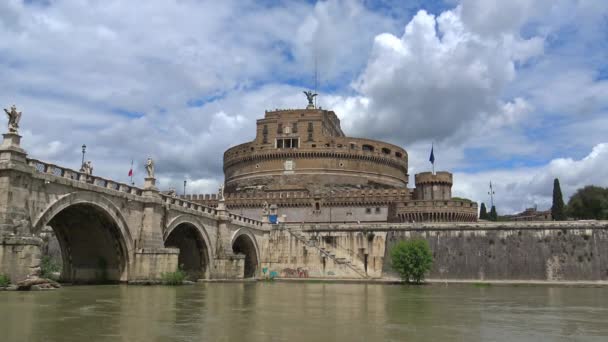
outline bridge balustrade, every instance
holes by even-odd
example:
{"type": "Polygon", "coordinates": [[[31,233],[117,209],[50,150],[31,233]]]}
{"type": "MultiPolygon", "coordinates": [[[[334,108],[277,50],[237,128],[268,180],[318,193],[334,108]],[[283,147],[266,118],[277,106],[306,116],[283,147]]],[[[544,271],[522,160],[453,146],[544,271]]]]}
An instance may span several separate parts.
{"type": "Polygon", "coordinates": [[[134,195],[141,196],[142,194],[142,189],[123,183],[116,182],[102,177],[92,175],[88,175],[82,172],[59,166],[51,163],[47,163],[39,160],[27,158],[27,164],[33,167],[40,173],[43,173],[57,177],[69,179],[75,181],[79,181],[88,183],[97,186],[121,192],[129,193],[134,195]]]}
{"type": "MultiPolygon", "coordinates": [[[[64,167],[34,159],[27,158],[27,164],[35,168],[40,173],[45,173],[57,177],[69,179],[75,181],[85,182],[92,185],[116,191],[128,193],[139,196],[143,196],[143,190],[137,187],[107,179],[102,177],[90,175],[64,167]]],[[[163,203],[176,205],[185,208],[214,215],[217,215],[217,209],[200,204],[187,199],[171,196],[164,194],[160,194],[163,203]]],[[[234,220],[257,226],[263,226],[262,222],[238,215],[230,213],[229,217],[234,220]]]]}

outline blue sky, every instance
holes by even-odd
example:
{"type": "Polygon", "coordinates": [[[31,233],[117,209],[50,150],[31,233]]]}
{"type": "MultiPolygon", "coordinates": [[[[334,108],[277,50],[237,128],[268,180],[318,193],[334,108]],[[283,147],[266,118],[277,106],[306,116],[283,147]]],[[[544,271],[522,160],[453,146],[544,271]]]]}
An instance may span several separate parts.
{"type": "Polygon", "coordinates": [[[3,0],[0,6],[0,101],[6,108],[15,102],[24,112],[21,133],[30,156],[78,169],[82,143],[89,145],[87,157],[100,175],[126,181],[131,159],[136,160],[136,181],[142,182],[143,163],[149,155],[156,160],[161,188],[181,188],[184,178],[189,180],[189,192],[213,192],[222,180],[222,153],[226,148],[253,138],[256,119],[262,117],[265,109],[303,107],[307,103],[300,91],[313,85],[314,55],[318,60],[320,105],[337,111],[346,134],[385,140],[409,150],[411,174],[430,169],[428,154],[434,142],[437,168],[455,172],[454,195],[487,202],[487,186],[490,180],[496,185],[498,212],[509,213],[537,205],[542,209],[550,206],[552,178],[559,177],[566,197],[585,184],[608,186],[608,115],[608,2],[600,0],[448,0],[444,1],[400,0],[257,1],[251,0],[201,1],[148,1],[139,4],[123,1],[29,1],[3,0]]]}

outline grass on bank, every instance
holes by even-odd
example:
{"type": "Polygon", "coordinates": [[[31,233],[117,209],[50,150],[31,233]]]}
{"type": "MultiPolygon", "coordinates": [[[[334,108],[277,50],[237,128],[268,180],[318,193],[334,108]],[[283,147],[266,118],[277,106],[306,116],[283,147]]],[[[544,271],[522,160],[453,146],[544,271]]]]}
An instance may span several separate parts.
{"type": "Polygon", "coordinates": [[[162,283],[165,285],[182,285],[187,276],[186,272],[180,269],[176,270],[178,271],[172,272],[167,272],[162,274],[162,283]]]}
{"type": "Polygon", "coordinates": [[[61,270],[60,265],[55,262],[48,256],[43,256],[41,260],[41,277],[57,281],[59,280],[57,275],[61,270]]]}
{"type": "Polygon", "coordinates": [[[0,287],[8,287],[10,285],[11,281],[9,277],[10,276],[8,276],[4,274],[0,274],[0,287]]]}

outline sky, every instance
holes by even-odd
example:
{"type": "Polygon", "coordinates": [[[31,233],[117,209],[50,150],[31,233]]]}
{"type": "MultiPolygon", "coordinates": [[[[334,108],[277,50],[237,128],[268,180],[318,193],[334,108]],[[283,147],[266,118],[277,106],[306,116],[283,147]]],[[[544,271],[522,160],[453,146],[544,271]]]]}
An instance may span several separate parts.
{"type": "Polygon", "coordinates": [[[22,145],[30,157],[77,169],[81,166],[81,144],[87,144],[86,160],[91,160],[96,175],[125,182],[133,159],[136,185],[143,184],[144,164],[149,155],[155,160],[159,188],[183,190],[183,180],[187,180],[187,193],[213,193],[223,180],[222,155],[227,148],[254,139],[256,119],[262,118],[266,109],[306,107],[306,99],[301,90],[314,88],[315,58],[318,72],[318,106],[336,111],[346,135],[383,140],[403,147],[409,152],[410,187],[415,173],[430,170],[429,153],[433,144],[436,169],[454,172],[453,195],[489,203],[488,186],[492,181],[498,214],[514,213],[536,205],[540,209],[550,208],[553,179],[558,177],[566,200],[579,188],[590,184],[608,187],[608,1],[600,0],[330,0],[326,1],[234,0],[212,1],[180,0],[151,0],[143,2],[112,0],[0,0],[0,106],[6,108],[15,103],[23,113],[21,124],[22,145]]]}

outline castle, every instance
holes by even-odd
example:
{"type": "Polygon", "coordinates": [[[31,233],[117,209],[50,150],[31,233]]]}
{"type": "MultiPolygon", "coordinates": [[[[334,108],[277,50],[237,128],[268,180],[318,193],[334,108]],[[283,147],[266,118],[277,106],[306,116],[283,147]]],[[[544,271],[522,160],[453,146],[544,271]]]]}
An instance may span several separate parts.
{"type": "MultiPolygon", "coordinates": [[[[333,111],[316,108],[309,97],[309,104],[306,109],[280,109],[265,112],[264,118],[258,120],[255,140],[229,148],[224,154],[225,204],[231,211],[250,218],[290,223],[402,222],[471,222],[477,220],[477,204],[471,201],[451,198],[453,175],[448,172],[423,172],[415,175],[415,189],[408,188],[408,154],[402,147],[380,141],[346,136],[341,128],[339,119],[333,111]]],[[[218,196],[214,195],[187,195],[187,199],[214,207],[218,205],[218,196]]]]}

